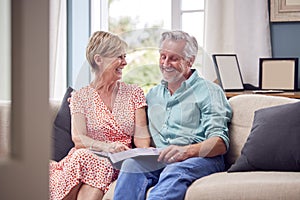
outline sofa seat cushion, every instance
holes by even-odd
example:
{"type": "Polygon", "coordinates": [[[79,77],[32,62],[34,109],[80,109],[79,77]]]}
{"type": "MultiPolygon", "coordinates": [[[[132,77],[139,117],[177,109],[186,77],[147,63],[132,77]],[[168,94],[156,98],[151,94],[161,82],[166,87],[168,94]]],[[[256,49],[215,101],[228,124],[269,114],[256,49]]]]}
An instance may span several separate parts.
{"type": "MultiPolygon", "coordinates": [[[[113,200],[113,197],[115,188],[117,181],[117,180],[113,182],[112,182],[109,187],[109,189],[105,194],[103,197],[103,200],[113,200]]],[[[148,195],[149,193],[153,187],[151,187],[147,192],[148,195]]]]}
{"type": "Polygon", "coordinates": [[[243,172],[231,173],[223,172],[210,175],[202,178],[194,182],[188,189],[186,195],[185,200],[199,200],[197,199],[206,200],[219,200],[223,199],[232,200],[249,199],[262,200],[285,199],[294,200],[299,199],[300,195],[300,173],[294,172],[243,172]]]}
{"type": "Polygon", "coordinates": [[[107,191],[103,197],[103,200],[112,200],[113,199],[114,191],[116,184],[117,181],[114,181],[114,183],[113,181],[109,187],[109,190],[107,191]]]}

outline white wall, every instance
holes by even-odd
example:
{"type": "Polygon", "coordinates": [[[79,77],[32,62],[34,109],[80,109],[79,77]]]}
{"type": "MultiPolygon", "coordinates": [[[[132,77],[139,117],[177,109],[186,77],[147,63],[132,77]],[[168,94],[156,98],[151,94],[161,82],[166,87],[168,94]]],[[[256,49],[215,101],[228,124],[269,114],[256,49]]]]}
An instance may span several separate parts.
{"type": "Polygon", "coordinates": [[[10,90],[11,92],[11,83],[10,85],[11,79],[11,59],[10,61],[11,55],[11,44],[10,17],[10,0],[1,0],[0,3],[0,45],[0,96],[0,100],[9,100],[11,95],[10,90]]]}

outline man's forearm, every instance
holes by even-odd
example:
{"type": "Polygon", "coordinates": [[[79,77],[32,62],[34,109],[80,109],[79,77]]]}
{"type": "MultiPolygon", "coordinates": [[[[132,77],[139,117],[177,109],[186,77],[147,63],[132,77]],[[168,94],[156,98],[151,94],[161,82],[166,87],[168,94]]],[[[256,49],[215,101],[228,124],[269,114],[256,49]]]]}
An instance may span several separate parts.
{"type": "Polygon", "coordinates": [[[202,142],[195,144],[194,144],[189,147],[189,152],[190,150],[191,157],[212,157],[224,154],[226,153],[226,146],[224,142],[221,138],[217,137],[212,137],[202,142]]]}

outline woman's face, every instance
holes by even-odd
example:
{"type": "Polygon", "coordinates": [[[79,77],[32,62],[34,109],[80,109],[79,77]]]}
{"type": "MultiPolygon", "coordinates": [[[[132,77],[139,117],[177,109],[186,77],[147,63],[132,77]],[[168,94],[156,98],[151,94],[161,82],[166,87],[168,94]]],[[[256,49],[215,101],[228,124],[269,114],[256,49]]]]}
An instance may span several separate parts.
{"type": "Polygon", "coordinates": [[[103,70],[103,73],[100,73],[107,78],[109,77],[112,80],[120,80],[122,77],[122,71],[127,64],[126,59],[126,54],[124,53],[116,57],[103,57],[102,60],[100,68],[104,69],[103,70]]]}

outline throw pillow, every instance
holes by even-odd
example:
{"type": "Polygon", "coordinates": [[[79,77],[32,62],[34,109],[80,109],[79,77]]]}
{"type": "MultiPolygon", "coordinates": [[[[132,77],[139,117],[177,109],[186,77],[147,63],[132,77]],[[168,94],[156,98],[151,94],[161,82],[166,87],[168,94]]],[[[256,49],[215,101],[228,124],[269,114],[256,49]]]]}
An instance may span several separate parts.
{"type": "Polygon", "coordinates": [[[69,150],[73,147],[74,147],[74,144],[71,137],[71,118],[69,104],[68,99],[71,95],[71,92],[74,90],[70,87],[68,87],[66,92],[63,98],[62,103],[55,119],[53,127],[52,137],[53,141],[52,150],[52,159],[56,161],[59,161],[68,154],[69,150]]]}
{"type": "Polygon", "coordinates": [[[256,170],[263,171],[300,171],[300,102],[293,103],[270,107],[261,109],[255,112],[255,114],[252,128],[248,138],[242,150],[241,155],[233,165],[229,168],[228,172],[247,171],[252,171],[256,170]]]}

